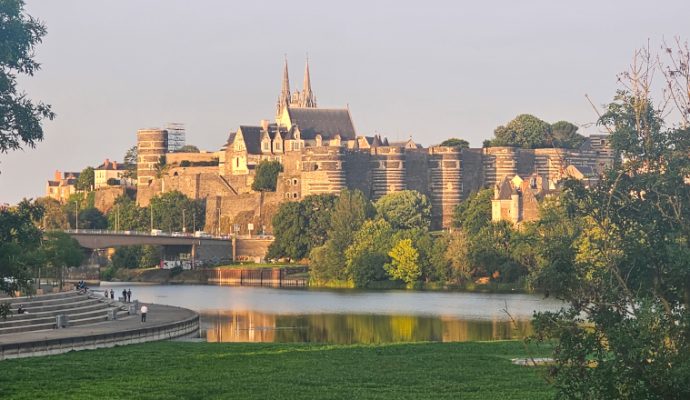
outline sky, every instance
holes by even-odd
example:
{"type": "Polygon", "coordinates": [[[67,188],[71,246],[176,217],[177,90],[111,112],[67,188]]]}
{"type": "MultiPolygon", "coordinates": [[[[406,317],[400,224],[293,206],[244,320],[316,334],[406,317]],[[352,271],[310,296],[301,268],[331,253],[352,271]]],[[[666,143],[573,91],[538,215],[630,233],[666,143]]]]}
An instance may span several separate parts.
{"type": "Polygon", "coordinates": [[[309,58],[312,87],[320,107],[349,107],[358,135],[382,134],[392,140],[412,139],[426,146],[451,137],[465,138],[474,148],[493,135],[494,128],[525,112],[550,122],[567,120],[579,125],[581,134],[599,133],[595,112],[584,96],[588,94],[597,106],[610,102],[618,87],[615,75],[627,69],[635,50],[650,43],[654,51],[663,39],[690,38],[690,1],[531,1],[300,1],[124,0],[112,1],[74,0],[27,0],[26,12],[44,22],[49,32],[35,52],[43,68],[30,78],[22,77],[18,85],[33,99],[51,104],[58,118],[44,123],[45,139],[34,148],[0,155],[0,202],[13,204],[23,198],[42,196],[55,170],[74,171],[101,164],[105,158],[121,161],[126,150],[136,144],[136,130],[179,122],[187,126],[187,143],[214,152],[238,126],[274,118],[285,56],[289,63],[292,90],[301,89],[305,60],[309,58]]]}

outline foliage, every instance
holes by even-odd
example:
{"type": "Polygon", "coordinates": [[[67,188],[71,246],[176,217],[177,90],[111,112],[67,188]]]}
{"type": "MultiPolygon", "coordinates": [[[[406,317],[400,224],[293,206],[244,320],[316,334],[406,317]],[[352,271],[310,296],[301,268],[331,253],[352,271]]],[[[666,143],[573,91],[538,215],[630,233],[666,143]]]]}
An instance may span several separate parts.
{"type": "Polygon", "coordinates": [[[252,183],[252,190],[263,192],[274,192],[276,189],[278,176],[281,171],[282,173],[282,164],[278,161],[262,160],[256,167],[256,172],[254,180],[252,183]]]}
{"type": "Polygon", "coordinates": [[[58,229],[56,230],[69,229],[70,226],[67,214],[60,203],[56,200],[49,197],[43,197],[35,200],[35,203],[43,208],[44,212],[40,221],[33,221],[45,230],[51,230],[58,229]]]}
{"type": "Polygon", "coordinates": [[[124,178],[135,179],[137,178],[138,147],[135,145],[128,149],[123,158],[123,163],[126,167],[126,171],[122,174],[124,178]]]}
{"type": "Polygon", "coordinates": [[[114,230],[131,231],[144,231],[149,229],[150,219],[149,213],[147,208],[139,208],[134,201],[126,195],[120,195],[115,201],[113,206],[107,215],[108,223],[108,229],[114,230]]]}
{"type": "Polygon", "coordinates": [[[108,225],[108,221],[104,214],[94,207],[90,207],[79,211],[79,229],[107,229],[108,225]]]}
{"type": "Polygon", "coordinates": [[[505,146],[527,148],[527,149],[556,147],[569,148],[577,148],[584,142],[584,137],[577,133],[578,127],[570,122],[564,121],[557,122],[552,125],[532,115],[526,114],[521,114],[509,122],[504,126],[497,127],[494,132],[495,136],[493,140],[485,142],[485,147],[494,146],[505,146]]]}
{"type": "Polygon", "coordinates": [[[40,102],[34,104],[27,96],[17,88],[17,75],[22,74],[30,76],[40,69],[40,64],[34,60],[35,46],[41,42],[46,33],[46,28],[41,22],[24,13],[24,2],[20,0],[4,0],[0,6],[0,19],[2,23],[2,33],[0,37],[0,116],[0,153],[20,149],[24,146],[33,147],[43,139],[43,130],[40,121],[45,118],[52,120],[55,116],[49,105],[40,102]]]}
{"type": "MultiPolygon", "coordinates": [[[[483,399],[526,399],[537,400],[553,398],[553,391],[540,376],[541,368],[534,369],[512,365],[510,359],[524,356],[523,344],[513,341],[474,343],[416,343],[369,345],[343,345],[287,343],[193,343],[181,341],[162,341],[88,351],[69,352],[61,355],[7,360],[0,379],[4,399],[32,398],[53,399],[88,397],[80,384],[88,380],[89,393],[97,393],[99,398],[138,399],[169,398],[208,398],[275,399],[289,397],[299,399],[330,398],[421,399],[425,398],[474,400],[483,399]],[[257,376],[272,376],[259,386],[256,382],[257,376]],[[151,368],[151,360],[155,360],[156,368],[151,368]],[[127,381],[126,385],[112,384],[127,381]]],[[[537,348],[536,356],[547,355],[548,348],[537,348]]]]}
{"type": "Polygon", "coordinates": [[[198,147],[194,145],[188,145],[190,144],[183,146],[178,150],[175,152],[184,153],[200,153],[200,151],[198,147]]]}
{"type": "Polygon", "coordinates": [[[117,248],[112,256],[111,260],[113,268],[119,269],[124,268],[138,268],[140,265],[140,260],[142,256],[142,246],[122,246],[117,248]]]}
{"type": "Polygon", "coordinates": [[[41,248],[44,254],[45,260],[48,267],[53,269],[60,282],[61,288],[64,280],[64,267],[80,266],[84,258],[84,254],[78,242],[66,233],[57,231],[52,231],[45,234],[41,248]]]}
{"type": "Polygon", "coordinates": [[[575,125],[566,121],[559,121],[551,125],[552,146],[558,148],[562,148],[575,149],[580,147],[585,140],[585,137],[576,132],[580,129],[575,125]]]}
{"type": "Polygon", "coordinates": [[[44,209],[40,204],[24,199],[14,207],[0,207],[0,291],[13,296],[15,291],[21,290],[25,291],[31,288],[30,281],[31,277],[30,268],[36,259],[36,253],[40,245],[42,233],[33,222],[42,220],[44,209]]]}
{"type": "Polygon", "coordinates": [[[83,191],[88,191],[93,190],[95,183],[95,173],[93,167],[85,167],[81,172],[75,184],[75,189],[83,191]]]}
{"type": "Polygon", "coordinates": [[[376,281],[384,280],[388,277],[383,267],[389,260],[388,253],[392,246],[392,238],[394,230],[388,222],[382,219],[365,221],[361,228],[355,233],[353,242],[345,252],[347,277],[354,283],[355,287],[367,287],[371,282],[376,281]]]}
{"type": "Polygon", "coordinates": [[[194,200],[190,199],[179,191],[170,191],[152,198],[148,209],[153,215],[153,228],[160,229],[169,232],[179,232],[183,231],[183,226],[189,232],[193,231],[195,222],[197,227],[204,226],[205,216],[205,204],[203,200],[194,200]]]}
{"type": "Polygon", "coordinates": [[[325,243],[330,225],[330,213],[334,206],[337,197],[329,194],[307,196],[301,202],[283,202],[272,221],[275,239],[269,248],[267,256],[271,258],[277,258],[288,257],[292,259],[301,259],[307,257],[312,249],[325,243]]]}
{"type": "Polygon", "coordinates": [[[491,223],[491,200],[493,197],[493,189],[484,189],[480,191],[471,193],[466,200],[462,201],[456,208],[453,215],[453,226],[465,230],[468,234],[473,235],[477,234],[480,230],[491,223]]]}
{"type": "Polygon", "coordinates": [[[154,166],[155,176],[157,179],[161,179],[168,171],[169,169],[169,165],[167,164],[167,160],[165,155],[161,155],[158,160],[158,161],[154,166]]]}
{"type": "Polygon", "coordinates": [[[391,250],[388,254],[391,258],[391,262],[386,264],[384,268],[389,275],[394,279],[398,279],[408,284],[410,284],[418,280],[421,275],[421,269],[419,265],[419,252],[414,248],[410,239],[403,239],[398,242],[391,250]]]}
{"type": "Polygon", "coordinates": [[[439,146],[454,147],[461,149],[466,149],[470,147],[469,142],[463,139],[454,138],[450,138],[442,142],[439,146]]]}
{"type": "Polygon", "coordinates": [[[120,180],[116,178],[110,178],[105,182],[110,186],[119,186],[120,184],[120,180]]]}
{"type": "Polygon", "coordinates": [[[389,222],[394,229],[406,229],[419,228],[428,229],[431,223],[431,205],[426,196],[414,190],[402,190],[404,191],[393,192],[385,195],[378,200],[375,205],[378,215],[382,218],[389,222]]]}
{"type": "Polygon", "coordinates": [[[544,230],[549,235],[540,252],[542,261],[537,280],[547,291],[568,302],[569,308],[557,312],[537,314],[535,322],[540,337],[555,336],[560,338],[554,354],[557,363],[551,371],[559,396],[574,398],[684,399],[690,397],[690,278],[690,212],[686,206],[690,201],[690,186],[686,183],[690,168],[690,131],[687,126],[665,127],[662,111],[653,107],[647,91],[649,84],[643,72],[652,70],[642,64],[642,70],[633,70],[625,79],[630,79],[629,90],[619,92],[599,121],[612,130],[611,143],[625,158],[603,176],[594,188],[585,188],[578,182],[568,182],[562,198],[563,210],[552,214],[544,230]],[[575,229],[568,229],[563,217],[576,221],[575,229]]]}

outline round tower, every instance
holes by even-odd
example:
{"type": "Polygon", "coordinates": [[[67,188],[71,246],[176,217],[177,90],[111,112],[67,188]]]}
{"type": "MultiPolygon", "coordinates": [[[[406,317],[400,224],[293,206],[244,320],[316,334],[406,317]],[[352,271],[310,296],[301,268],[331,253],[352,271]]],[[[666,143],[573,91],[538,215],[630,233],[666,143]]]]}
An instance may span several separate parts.
{"type": "Polygon", "coordinates": [[[371,173],[372,187],[371,194],[374,201],[387,194],[394,192],[401,191],[406,189],[405,176],[405,155],[404,148],[400,147],[375,147],[371,149],[372,158],[371,159],[371,173]]]}
{"type": "Polygon", "coordinates": [[[144,185],[148,185],[150,181],[154,179],[156,175],[156,167],[160,161],[161,157],[164,157],[168,149],[168,132],[163,129],[153,128],[155,129],[142,129],[137,131],[137,147],[138,151],[137,162],[137,182],[138,186],[144,185]]]}

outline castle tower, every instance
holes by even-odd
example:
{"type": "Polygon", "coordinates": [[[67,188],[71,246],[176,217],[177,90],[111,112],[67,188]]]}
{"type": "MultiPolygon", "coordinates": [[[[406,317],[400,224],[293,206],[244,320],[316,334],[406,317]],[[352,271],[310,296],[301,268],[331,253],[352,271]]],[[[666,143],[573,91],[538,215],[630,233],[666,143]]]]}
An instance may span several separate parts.
{"type": "Polygon", "coordinates": [[[306,63],[304,79],[302,92],[300,102],[300,107],[309,108],[317,108],[315,97],[312,91],[310,80],[309,63],[308,58],[306,63]]]}
{"type": "Polygon", "coordinates": [[[371,196],[374,201],[389,193],[406,190],[405,155],[405,149],[401,147],[373,147],[371,150],[371,196]]]}
{"type": "Polygon", "coordinates": [[[156,176],[156,166],[162,157],[164,157],[168,150],[168,132],[163,129],[153,128],[155,129],[142,129],[137,131],[137,149],[138,153],[137,160],[137,185],[140,187],[146,187],[156,176]]]}
{"type": "Polygon", "coordinates": [[[429,177],[429,195],[432,208],[432,229],[436,229],[447,228],[451,226],[452,218],[455,207],[460,204],[463,190],[463,186],[462,165],[461,160],[462,154],[460,149],[452,147],[433,147],[429,149],[429,159],[428,163],[429,177]]]}

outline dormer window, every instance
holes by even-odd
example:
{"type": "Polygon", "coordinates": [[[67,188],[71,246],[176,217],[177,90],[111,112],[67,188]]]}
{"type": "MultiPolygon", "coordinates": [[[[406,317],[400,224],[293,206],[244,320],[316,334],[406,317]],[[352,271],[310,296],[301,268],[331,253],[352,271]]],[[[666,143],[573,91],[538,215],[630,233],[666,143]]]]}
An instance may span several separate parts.
{"type": "Polygon", "coordinates": [[[262,150],[265,151],[270,151],[270,142],[266,141],[265,140],[262,144],[262,150]]]}

